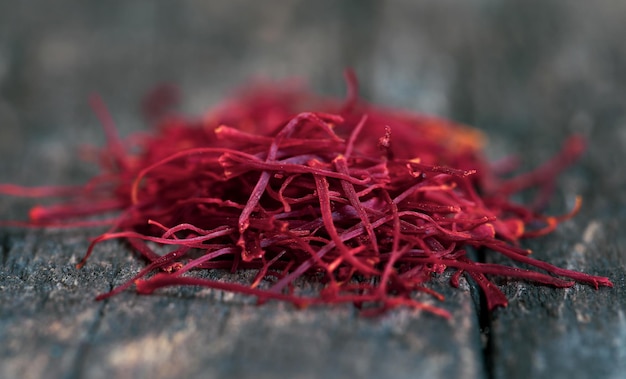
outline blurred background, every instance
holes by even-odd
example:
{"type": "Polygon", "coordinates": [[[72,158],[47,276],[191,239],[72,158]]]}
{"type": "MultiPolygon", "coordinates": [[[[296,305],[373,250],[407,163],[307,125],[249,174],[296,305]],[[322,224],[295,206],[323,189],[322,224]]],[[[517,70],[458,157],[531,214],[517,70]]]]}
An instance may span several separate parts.
{"type": "MultiPolygon", "coordinates": [[[[108,105],[122,135],[147,128],[139,112],[141,98],[153,87],[166,81],[182,89],[182,107],[188,114],[201,114],[251,78],[303,78],[318,93],[344,97],[343,69],[351,66],[359,76],[362,97],[373,102],[447,117],[485,130],[491,142],[486,153],[493,159],[519,153],[530,168],[555,154],[564,138],[576,132],[588,137],[589,149],[582,161],[563,176],[557,195],[562,209],[579,193],[585,198],[582,213],[547,244],[535,245],[555,263],[613,277],[617,287],[611,292],[552,292],[532,287],[506,287],[512,301],[510,308],[495,316],[473,315],[455,326],[465,325],[476,333],[460,337],[475,355],[451,355],[449,344],[423,364],[435,374],[452,366],[446,377],[589,377],[620,377],[626,356],[626,328],[624,320],[624,250],[626,239],[621,227],[626,219],[626,178],[622,169],[626,151],[626,2],[617,0],[575,1],[561,0],[423,0],[168,1],[0,0],[0,181],[29,185],[82,183],[96,169],[75,159],[77,150],[83,144],[101,144],[105,138],[87,100],[90,93],[99,93],[108,105]],[[576,246],[582,236],[593,255],[586,258],[576,246]],[[492,335],[478,336],[478,318],[484,330],[491,328],[492,335]],[[547,344],[541,336],[553,338],[554,344],[547,344]]],[[[37,245],[40,234],[0,234],[3,266],[0,289],[0,339],[7,341],[0,350],[6,375],[32,373],[74,378],[94,366],[91,375],[123,377],[120,367],[82,349],[87,345],[101,346],[100,353],[112,346],[134,346],[136,336],[151,336],[151,327],[124,306],[124,294],[108,314],[84,296],[97,272],[74,273],[66,254],[81,255],[85,238],[60,237],[46,245],[37,245]],[[53,281],[61,275],[79,275],[73,285],[61,286],[62,299],[76,299],[50,305],[51,292],[37,277],[53,281]],[[52,265],[45,254],[19,260],[22,253],[33,246],[60,252],[52,265]],[[132,328],[124,341],[107,332],[106,326],[132,328]],[[69,318],[84,309],[87,315],[78,321],[69,318]],[[61,332],[43,328],[61,321],[61,332]],[[20,300],[24,293],[33,297],[32,306],[20,300]],[[59,357],[59,364],[46,360],[51,351],[59,357]],[[18,327],[32,332],[31,336],[13,332],[18,327]],[[32,367],[27,357],[43,357],[32,367]],[[74,330],[71,337],[59,337],[64,330],[74,330]],[[62,271],[45,274],[48,265],[62,271]],[[40,309],[54,306],[45,316],[40,309]]],[[[419,340],[425,328],[386,324],[359,324],[349,331],[338,326],[354,316],[329,313],[282,313],[282,320],[291,320],[301,327],[309,322],[319,329],[304,329],[301,340],[293,333],[275,339],[276,328],[266,328],[272,344],[257,340],[258,350],[248,350],[253,363],[247,377],[275,377],[263,362],[254,367],[255,357],[273,354],[282,342],[296,340],[303,347],[312,336],[327,336],[332,345],[328,358],[356,356],[364,345],[370,353],[335,375],[412,377],[421,355],[425,357],[432,340],[419,340]],[[370,369],[370,358],[384,353],[389,371],[370,369]],[[331,317],[331,328],[323,321],[331,317]]],[[[186,369],[200,377],[203,368],[221,360],[234,367],[219,366],[223,377],[239,372],[225,351],[204,362],[186,348],[202,346],[212,335],[209,327],[188,345],[195,332],[183,335],[186,369]]],[[[304,355],[291,361],[292,377],[313,377],[315,357],[304,355]]],[[[0,218],[22,218],[25,208],[4,196],[0,200],[0,218]]],[[[167,299],[129,297],[160,314],[167,299]]],[[[253,312],[230,332],[258,330],[253,312]]],[[[166,357],[176,356],[169,341],[159,347],[166,357]]],[[[467,315],[467,297],[452,298],[467,315]]],[[[152,320],[166,331],[181,324],[152,320]]],[[[265,321],[275,311],[268,305],[258,317],[265,321]]],[[[107,257],[93,259],[110,273],[107,257]]],[[[140,376],[155,372],[137,366],[133,372],[140,376]]],[[[145,367],[165,365],[161,359],[147,362],[145,367]]]]}
{"type": "Polygon", "coordinates": [[[68,0],[51,2],[30,0],[17,2],[0,1],[0,146],[3,157],[14,157],[2,163],[1,170],[17,179],[30,181],[23,168],[6,168],[34,155],[57,161],[59,170],[75,165],[71,148],[81,143],[99,141],[99,128],[86,102],[91,92],[102,94],[123,133],[144,128],[138,112],[139,99],[152,87],[166,81],[182,87],[184,110],[197,115],[224,97],[229,90],[255,77],[303,78],[322,94],[344,96],[343,68],[354,67],[360,79],[363,97],[374,102],[441,115],[479,127],[496,136],[513,136],[529,144],[545,144],[554,149],[566,133],[579,132],[594,136],[609,130],[615,134],[615,148],[625,145],[624,123],[626,48],[620,37],[625,28],[626,2],[607,0],[590,2],[576,1],[408,0],[294,1],[110,1],[105,3],[68,0]]]}

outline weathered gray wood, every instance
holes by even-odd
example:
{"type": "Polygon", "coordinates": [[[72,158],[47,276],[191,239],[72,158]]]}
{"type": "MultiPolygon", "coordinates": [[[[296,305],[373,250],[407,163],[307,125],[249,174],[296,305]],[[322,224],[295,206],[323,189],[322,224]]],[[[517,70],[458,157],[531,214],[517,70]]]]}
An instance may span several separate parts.
{"type": "MultiPolygon", "coordinates": [[[[124,247],[114,243],[102,245],[82,271],[73,267],[86,248],[89,232],[25,231],[2,228],[0,282],[0,377],[45,377],[58,378],[101,377],[295,378],[332,377],[450,377],[481,378],[485,376],[478,318],[469,288],[451,292],[445,283],[440,285],[448,299],[444,305],[455,316],[449,321],[429,315],[399,310],[379,319],[361,319],[351,307],[297,309],[273,302],[257,308],[249,298],[191,289],[163,291],[149,297],[126,293],[103,302],[93,302],[94,296],[127,279],[142,266],[124,247]]],[[[361,2],[349,2],[337,7],[334,2],[153,2],[127,1],[107,6],[68,0],[54,5],[43,2],[0,4],[0,25],[6,33],[0,38],[1,128],[0,182],[31,184],[81,183],[94,170],[75,161],[73,148],[85,142],[103,142],[98,125],[87,106],[86,96],[93,91],[99,92],[111,108],[122,134],[143,128],[136,110],[141,95],[158,81],[167,80],[181,84],[185,95],[184,107],[198,114],[223,97],[227,90],[255,74],[278,77],[299,76],[310,79],[314,87],[327,93],[343,94],[342,69],[350,63],[365,75],[374,68],[360,65],[368,60],[380,20],[374,1],[363,9],[361,2]]],[[[1,197],[0,204],[1,219],[22,217],[32,202],[1,197]]]]}
{"type": "Polygon", "coordinates": [[[449,322],[435,316],[399,310],[379,319],[361,319],[352,307],[297,309],[282,304],[270,303],[258,308],[249,298],[214,291],[186,289],[167,291],[151,296],[138,296],[128,292],[103,302],[93,302],[94,295],[131,276],[141,265],[123,247],[113,243],[97,250],[95,258],[81,271],[73,267],[86,247],[84,235],[46,232],[36,232],[18,236],[5,235],[5,246],[10,246],[0,279],[2,317],[0,321],[2,377],[175,377],[224,377],[251,378],[296,377],[377,377],[389,375],[408,378],[420,373],[433,377],[480,377],[483,370],[479,341],[479,332],[469,291],[442,291],[448,295],[446,306],[455,316],[449,322]]]}
{"type": "MultiPolygon", "coordinates": [[[[398,311],[380,319],[362,319],[349,307],[297,310],[275,302],[257,308],[249,298],[184,288],[141,297],[129,292],[100,303],[92,298],[132,275],[142,266],[124,247],[114,243],[102,245],[82,271],[73,268],[86,247],[88,232],[0,230],[0,377],[240,377],[367,377],[622,378],[626,348],[623,222],[626,216],[626,183],[621,168],[625,155],[626,46],[622,39],[626,7],[619,2],[521,1],[374,1],[258,2],[241,0],[213,2],[128,1],[104,4],[66,0],[57,2],[27,1],[0,3],[0,181],[33,184],[79,183],[93,173],[92,167],[75,161],[74,147],[87,142],[100,143],[103,139],[85,98],[97,90],[109,104],[123,134],[143,128],[136,109],[141,95],[159,80],[182,84],[185,109],[198,114],[252,75],[305,77],[324,93],[342,94],[341,69],[350,64],[360,74],[364,95],[373,101],[446,115],[488,130],[492,143],[488,152],[493,158],[520,152],[530,166],[540,163],[558,149],[560,141],[574,131],[589,136],[589,154],[561,180],[553,212],[563,211],[577,193],[585,196],[583,211],[554,235],[527,244],[537,256],[564,267],[610,276],[617,287],[598,291],[582,286],[561,290],[502,280],[498,282],[511,299],[509,307],[486,317],[483,305],[469,289],[449,291],[444,278],[438,285],[447,296],[445,306],[455,314],[450,322],[425,314],[398,311]]],[[[0,219],[24,216],[31,202],[0,197],[0,219]]]]}
{"type": "MultiPolygon", "coordinates": [[[[473,96],[468,115],[473,123],[494,129],[491,134],[499,137],[514,151],[522,151],[532,165],[541,162],[571,133],[581,133],[588,137],[588,152],[578,165],[566,173],[560,183],[555,202],[563,204],[552,209],[554,213],[563,212],[564,204],[573,204],[574,195],[582,195],[584,200],[580,214],[560,227],[556,234],[525,244],[534,249],[536,257],[563,267],[611,277],[616,288],[595,290],[582,284],[562,291],[523,283],[502,282],[502,287],[511,300],[509,308],[496,311],[486,322],[490,331],[487,351],[491,375],[495,378],[620,378],[625,376],[624,352],[626,348],[624,286],[625,267],[623,222],[626,215],[626,178],[620,164],[626,159],[626,141],[623,137],[626,90],[624,71],[626,60],[626,47],[615,35],[624,28],[622,21],[626,16],[626,6],[609,1],[586,4],[578,2],[532,1],[494,4],[478,27],[480,37],[466,47],[473,52],[468,63],[471,69],[465,80],[473,96]]],[[[489,260],[500,260],[488,253],[489,260]]]]}
{"type": "Polygon", "coordinates": [[[508,308],[495,313],[491,322],[492,343],[490,347],[495,377],[518,378],[534,377],[539,378],[622,378],[625,371],[626,325],[624,315],[624,237],[617,233],[614,225],[595,219],[583,228],[572,226],[557,236],[561,241],[541,243],[536,246],[537,255],[573,269],[605,275],[612,278],[616,286],[612,289],[595,290],[587,286],[580,285],[561,291],[518,283],[510,283],[504,287],[511,301],[508,308]]]}

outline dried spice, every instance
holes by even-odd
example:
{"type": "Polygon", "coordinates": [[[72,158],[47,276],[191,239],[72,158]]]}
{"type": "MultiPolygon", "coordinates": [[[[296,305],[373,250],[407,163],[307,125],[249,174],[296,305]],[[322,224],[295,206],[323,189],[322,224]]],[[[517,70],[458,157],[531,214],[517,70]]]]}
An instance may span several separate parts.
{"type": "Polygon", "coordinates": [[[26,188],[12,185],[0,185],[0,192],[11,195],[66,198],[56,205],[32,207],[27,226],[50,227],[106,226],[108,230],[94,239],[78,267],[82,267],[98,242],[123,239],[147,264],[128,282],[97,298],[103,299],[134,286],[138,293],[148,294],[162,287],[185,285],[200,286],[256,296],[260,302],[276,298],[302,307],[313,304],[353,303],[371,315],[402,305],[448,317],[448,312],[416,296],[419,291],[443,299],[427,286],[429,281],[446,270],[454,270],[450,283],[457,287],[462,274],[476,282],[485,293],[489,308],[507,305],[507,299],[490,278],[507,277],[558,287],[568,287],[579,281],[596,287],[613,285],[607,278],[563,269],[529,257],[530,251],[519,246],[519,239],[549,234],[560,222],[573,216],[580,206],[580,199],[571,213],[560,217],[547,216],[510,200],[511,195],[529,188],[538,188],[537,205],[545,204],[554,186],[555,176],[583,153],[584,140],[573,136],[556,157],[532,172],[504,179],[482,158],[483,135],[476,130],[438,118],[378,107],[358,100],[355,76],[348,74],[349,96],[345,102],[319,98],[307,91],[289,86],[254,86],[199,118],[191,119],[170,110],[176,95],[171,87],[158,88],[142,105],[146,118],[156,127],[153,134],[141,133],[121,141],[101,100],[94,96],[92,103],[104,126],[108,143],[99,153],[100,173],[83,186],[26,188]],[[499,254],[527,268],[472,261],[468,249],[486,249],[487,254],[499,254]],[[254,270],[257,275],[249,282],[210,279],[210,270],[254,270]],[[302,280],[314,281],[318,290],[304,290],[297,284],[302,280]],[[166,254],[158,254],[154,244],[170,247],[166,254]]]}

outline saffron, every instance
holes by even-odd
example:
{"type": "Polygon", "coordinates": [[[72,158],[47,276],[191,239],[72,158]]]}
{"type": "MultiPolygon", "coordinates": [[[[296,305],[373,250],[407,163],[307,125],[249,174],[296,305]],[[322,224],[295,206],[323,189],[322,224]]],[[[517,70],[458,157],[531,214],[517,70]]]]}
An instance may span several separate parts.
{"type": "Polygon", "coordinates": [[[481,155],[485,137],[477,130],[442,119],[370,105],[358,99],[356,79],[348,73],[349,97],[345,102],[316,97],[304,89],[259,85],[237,96],[201,117],[190,119],[171,110],[178,92],[169,86],[161,87],[143,102],[143,112],[155,128],[155,134],[138,134],[121,141],[102,100],[95,96],[90,100],[105,129],[108,144],[99,152],[101,173],[82,186],[25,188],[10,184],[0,185],[0,193],[17,196],[64,198],[53,206],[33,206],[29,221],[13,224],[37,227],[68,227],[107,226],[107,231],[94,238],[78,267],[85,265],[95,246],[102,241],[121,239],[146,262],[146,266],[127,282],[97,298],[104,299],[134,286],[137,292],[145,295],[163,287],[186,285],[206,287],[254,296],[261,302],[275,298],[302,307],[315,304],[353,303],[372,315],[400,306],[425,310],[448,318],[450,313],[415,296],[420,291],[440,300],[444,297],[427,287],[431,279],[447,270],[455,270],[449,283],[457,287],[461,275],[473,279],[484,292],[489,309],[507,305],[507,299],[490,278],[500,276],[565,288],[580,282],[595,286],[613,286],[608,278],[562,269],[530,257],[530,251],[519,247],[520,239],[547,235],[581,208],[579,198],[573,211],[561,217],[547,216],[533,210],[548,201],[557,174],[577,159],[584,149],[584,139],[574,135],[556,157],[534,171],[505,180],[481,155]],[[256,270],[257,274],[250,283],[208,280],[196,274],[205,270],[256,270]],[[502,255],[529,268],[473,261],[467,249],[482,249],[502,255]],[[511,195],[528,188],[540,189],[534,206],[519,205],[510,200],[511,195]],[[316,294],[303,293],[296,284],[300,278],[318,281],[320,290],[316,294]],[[169,252],[160,256],[147,241],[171,247],[169,252]]]}

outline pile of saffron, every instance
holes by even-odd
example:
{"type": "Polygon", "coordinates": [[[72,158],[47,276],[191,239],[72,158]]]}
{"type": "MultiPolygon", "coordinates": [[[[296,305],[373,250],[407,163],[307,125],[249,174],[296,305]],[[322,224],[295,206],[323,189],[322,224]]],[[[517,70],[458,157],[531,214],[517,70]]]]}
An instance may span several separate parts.
{"type": "Polygon", "coordinates": [[[573,216],[580,206],[580,198],[571,214],[557,217],[544,215],[530,207],[510,201],[511,195],[530,188],[537,190],[537,205],[545,204],[554,188],[556,176],[584,151],[583,138],[572,136],[558,155],[533,171],[505,179],[482,157],[483,135],[474,129],[438,118],[375,106],[358,100],[355,77],[348,75],[349,95],[345,101],[320,98],[303,89],[290,86],[253,86],[199,118],[189,118],[169,109],[174,97],[171,88],[162,88],[148,97],[143,109],[154,128],[154,133],[139,133],[120,140],[102,101],[95,97],[91,101],[104,126],[108,143],[98,154],[101,173],[82,186],[26,188],[7,184],[0,186],[0,193],[22,196],[63,198],[57,205],[32,207],[28,227],[107,227],[106,231],[93,239],[78,268],[83,267],[98,242],[121,239],[146,265],[132,279],[97,298],[101,300],[133,287],[143,295],[167,286],[198,286],[255,296],[259,301],[282,300],[300,307],[316,304],[352,303],[372,315],[400,306],[425,310],[449,318],[449,312],[424,299],[422,293],[444,299],[427,285],[433,278],[450,269],[450,285],[457,286],[462,275],[476,283],[484,292],[488,307],[506,306],[508,300],[492,280],[499,276],[559,287],[568,287],[579,281],[596,287],[613,285],[607,278],[567,270],[529,257],[530,251],[519,246],[521,239],[549,234],[560,222],[573,216]],[[469,252],[479,249],[508,258],[510,265],[479,262],[469,252]],[[256,274],[247,282],[235,274],[231,279],[211,279],[211,270],[248,271],[256,274]],[[299,285],[304,281],[315,282],[305,291],[299,285]]]}

